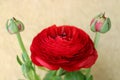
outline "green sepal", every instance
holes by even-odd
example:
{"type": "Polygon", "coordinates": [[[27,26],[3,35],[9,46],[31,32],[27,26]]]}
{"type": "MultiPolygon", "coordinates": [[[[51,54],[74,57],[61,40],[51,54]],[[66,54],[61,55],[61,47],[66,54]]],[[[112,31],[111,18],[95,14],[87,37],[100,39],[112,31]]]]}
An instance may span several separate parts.
{"type": "Polygon", "coordinates": [[[16,56],[17,62],[20,64],[18,65],[22,65],[23,64],[18,55],[16,56]]]}
{"type": "Polygon", "coordinates": [[[100,31],[101,33],[105,33],[109,31],[111,27],[111,23],[110,18],[107,18],[102,26],[100,31]]]}
{"type": "Polygon", "coordinates": [[[91,25],[91,31],[96,32],[95,25],[97,21],[95,18],[93,22],[91,25]]]}
{"type": "Polygon", "coordinates": [[[17,20],[14,18],[16,22],[16,25],[22,29],[19,31],[23,31],[24,29],[25,28],[23,23],[19,20],[17,20]]]}
{"type": "Polygon", "coordinates": [[[14,34],[12,33],[17,33],[18,32],[18,28],[13,19],[9,19],[11,20],[7,20],[6,25],[6,27],[9,33],[14,34]]]}
{"type": "Polygon", "coordinates": [[[8,31],[10,34],[14,34],[20,32],[24,30],[24,24],[20,21],[16,19],[14,17],[9,20],[7,20],[6,25],[6,27],[8,31]]]}
{"type": "Polygon", "coordinates": [[[45,76],[43,80],[62,80],[62,78],[61,77],[56,75],[56,71],[49,71],[45,76]]]}
{"type": "Polygon", "coordinates": [[[99,16],[100,17],[104,16],[102,15],[106,13],[101,13],[94,17],[96,20],[99,16]]]}
{"type": "Polygon", "coordinates": [[[76,72],[69,72],[65,74],[64,80],[85,80],[85,76],[79,71],[74,71],[76,72]]]}

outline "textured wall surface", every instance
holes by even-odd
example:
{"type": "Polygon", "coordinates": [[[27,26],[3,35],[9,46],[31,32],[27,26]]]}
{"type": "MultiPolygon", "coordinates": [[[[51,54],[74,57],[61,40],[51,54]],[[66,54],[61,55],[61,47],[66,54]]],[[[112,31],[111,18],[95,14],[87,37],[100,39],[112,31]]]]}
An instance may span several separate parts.
{"type": "MultiPolygon", "coordinates": [[[[92,73],[94,76],[94,80],[120,80],[120,25],[120,0],[0,0],[0,80],[16,80],[20,78],[23,78],[20,67],[17,63],[16,59],[16,55],[20,56],[21,52],[20,48],[19,48],[17,40],[15,36],[16,35],[11,35],[7,33],[5,25],[7,19],[8,19],[14,16],[15,17],[20,20],[24,22],[25,28],[24,32],[21,33],[24,42],[27,49],[30,55],[29,47],[31,43],[33,37],[40,31],[44,28],[54,24],[59,25],[67,24],[72,25],[74,25],[86,31],[90,35],[93,40],[94,36],[94,33],[90,31],[89,26],[89,24],[92,18],[97,14],[101,12],[106,12],[106,15],[110,17],[111,18],[112,26],[111,30],[107,33],[105,34],[101,34],[101,38],[98,47],[99,57],[96,63],[93,67],[92,69],[92,73]]],[[[43,76],[44,72],[38,72],[43,76]]]]}

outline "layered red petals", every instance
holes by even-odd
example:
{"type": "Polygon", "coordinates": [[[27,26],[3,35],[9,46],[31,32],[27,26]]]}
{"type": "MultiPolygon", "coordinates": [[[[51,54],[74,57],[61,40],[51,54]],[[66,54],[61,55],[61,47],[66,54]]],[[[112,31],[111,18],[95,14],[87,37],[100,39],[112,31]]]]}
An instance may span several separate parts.
{"type": "Polygon", "coordinates": [[[95,62],[97,58],[97,52],[94,47],[94,45],[91,39],[90,38],[84,31],[73,26],[63,25],[65,26],[58,26],[54,25],[52,26],[47,28],[42,31],[34,38],[30,48],[31,52],[31,56],[32,62],[38,66],[43,66],[49,68],[51,70],[56,70],[60,68],[62,68],[68,71],[73,71],[78,70],[82,68],[88,68],[92,66],[95,62]]]}

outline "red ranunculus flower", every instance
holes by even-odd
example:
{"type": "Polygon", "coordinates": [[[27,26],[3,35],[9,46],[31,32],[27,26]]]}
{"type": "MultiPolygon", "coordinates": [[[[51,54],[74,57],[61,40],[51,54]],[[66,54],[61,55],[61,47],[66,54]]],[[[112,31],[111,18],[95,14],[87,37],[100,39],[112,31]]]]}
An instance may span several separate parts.
{"type": "Polygon", "coordinates": [[[94,47],[94,45],[92,41],[88,35],[82,30],[73,26],[66,25],[62,26],[58,26],[54,25],[52,26],[47,28],[40,32],[33,40],[31,47],[30,46],[31,52],[31,56],[32,62],[38,66],[43,66],[49,68],[51,70],[58,70],[59,68],[63,68],[65,70],[69,71],[73,71],[78,70],[82,68],[88,68],[92,66],[95,62],[97,58],[97,52],[94,47]]]}

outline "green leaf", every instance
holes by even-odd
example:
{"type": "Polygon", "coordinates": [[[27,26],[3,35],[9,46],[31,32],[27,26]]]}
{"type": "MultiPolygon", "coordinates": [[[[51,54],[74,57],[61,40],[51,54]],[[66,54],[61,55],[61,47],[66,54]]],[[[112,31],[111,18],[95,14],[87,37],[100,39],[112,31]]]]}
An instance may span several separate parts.
{"type": "Polygon", "coordinates": [[[56,71],[49,71],[45,76],[43,80],[51,80],[54,75],[55,77],[56,71]]]}
{"type": "Polygon", "coordinates": [[[93,76],[92,75],[86,80],[93,80],[93,76]]]}
{"type": "Polygon", "coordinates": [[[17,54],[16,60],[17,58],[17,62],[20,64],[18,65],[22,65],[23,64],[18,55],[17,54]]]}
{"type": "Polygon", "coordinates": [[[85,76],[79,71],[74,71],[76,72],[70,72],[66,73],[65,78],[64,76],[64,80],[85,80],[85,76]]]}
{"type": "Polygon", "coordinates": [[[83,73],[86,78],[86,80],[93,80],[93,76],[89,73],[91,73],[91,68],[87,68],[79,70],[82,72],[80,73],[83,73]]]}
{"type": "Polygon", "coordinates": [[[29,80],[40,80],[39,76],[35,73],[33,69],[30,69],[28,73],[27,74],[29,78],[29,80]]]}
{"type": "Polygon", "coordinates": [[[61,80],[63,79],[59,76],[55,76],[50,80],[61,80]]]}
{"type": "Polygon", "coordinates": [[[44,67],[39,66],[38,69],[39,69],[47,71],[48,70],[44,67]]]}
{"type": "Polygon", "coordinates": [[[57,71],[56,75],[59,76],[61,76],[65,74],[67,72],[63,69],[61,68],[58,70],[57,71]]]}
{"type": "Polygon", "coordinates": [[[23,65],[21,66],[24,77],[27,78],[28,76],[27,75],[28,69],[25,64],[21,64],[23,65]]]}
{"type": "Polygon", "coordinates": [[[25,62],[29,61],[29,57],[28,57],[27,53],[23,53],[22,56],[23,61],[25,62]]]}
{"type": "Polygon", "coordinates": [[[31,68],[27,73],[28,78],[31,80],[35,80],[35,75],[33,70],[31,68]]]}
{"type": "Polygon", "coordinates": [[[91,71],[91,68],[84,68],[80,70],[82,74],[83,73],[85,75],[89,75],[91,71]]]}
{"type": "Polygon", "coordinates": [[[62,78],[61,77],[56,75],[56,71],[49,71],[45,76],[43,80],[62,80],[62,78]]]}
{"type": "Polygon", "coordinates": [[[22,64],[22,71],[25,78],[29,80],[40,80],[39,76],[38,76],[32,67],[25,64],[22,64]]]}

